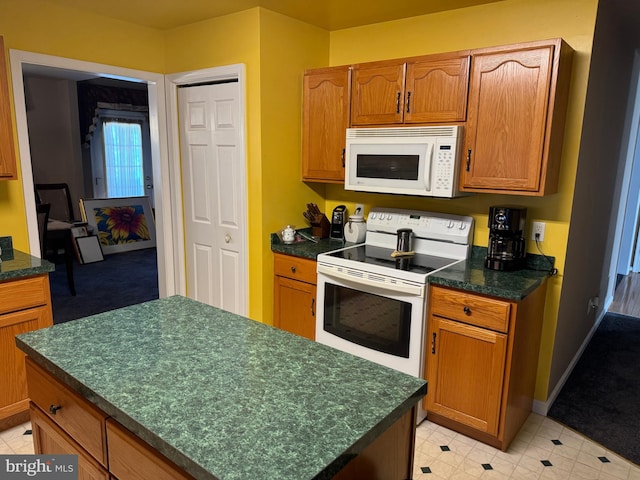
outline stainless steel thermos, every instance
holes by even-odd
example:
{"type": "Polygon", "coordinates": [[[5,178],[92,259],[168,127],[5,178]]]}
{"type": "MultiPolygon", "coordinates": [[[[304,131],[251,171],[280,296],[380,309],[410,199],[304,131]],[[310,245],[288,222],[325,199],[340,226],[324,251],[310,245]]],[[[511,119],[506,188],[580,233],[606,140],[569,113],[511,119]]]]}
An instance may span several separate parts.
{"type": "Polygon", "coordinates": [[[397,229],[397,245],[396,250],[399,252],[412,252],[412,229],[408,228],[397,229]]]}

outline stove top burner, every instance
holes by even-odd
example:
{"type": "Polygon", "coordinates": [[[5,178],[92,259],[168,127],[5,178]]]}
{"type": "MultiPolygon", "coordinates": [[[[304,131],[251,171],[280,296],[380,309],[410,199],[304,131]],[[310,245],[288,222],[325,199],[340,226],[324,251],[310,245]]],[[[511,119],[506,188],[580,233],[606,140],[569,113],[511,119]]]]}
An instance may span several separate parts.
{"type": "Polygon", "coordinates": [[[398,270],[402,270],[419,274],[426,274],[451,264],[457,260],[423,254],[417,254],[413,256],[401,257],[391,257],[392,249],[363,244],[328,253],[328,256],[372,265],[376,265],[398,270]]]}

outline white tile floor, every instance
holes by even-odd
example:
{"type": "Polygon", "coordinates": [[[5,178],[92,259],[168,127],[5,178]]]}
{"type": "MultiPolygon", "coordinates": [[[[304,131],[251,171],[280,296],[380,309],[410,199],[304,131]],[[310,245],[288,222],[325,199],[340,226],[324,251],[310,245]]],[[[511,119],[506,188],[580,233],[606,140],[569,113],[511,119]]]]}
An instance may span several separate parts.
{"type": "Polygon", "coordinates": [[[413,480],[509,479],[526,480],[532,479],[559,480],[640,480],[640,467],[629,462],[608,450],[547,417],[532,413],[506,453],[427,421],[422,422],[417,429],[413,480]]]}
{"type": "MultiPolygon", "coordinates": [[[[509,479],[522,480],[640,480],[640,467],[627,461],[604,448],[547,417],[532,414],[506,453],[427,421],[422,422],[417,429],[413,480],[509,479]]],[[[27,423],[0,433],[0,454],[33,454],[32,436],[26,433],[32,427],[27,423]]]]}

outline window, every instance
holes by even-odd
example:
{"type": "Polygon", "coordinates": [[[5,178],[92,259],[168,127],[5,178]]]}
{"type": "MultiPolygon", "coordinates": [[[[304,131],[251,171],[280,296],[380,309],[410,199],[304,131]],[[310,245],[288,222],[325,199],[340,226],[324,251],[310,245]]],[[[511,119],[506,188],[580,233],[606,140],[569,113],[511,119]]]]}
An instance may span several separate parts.
{"type": "Polygon", "coordinates": [[[128,106],[132,109],[114,108],[109,104],[99,103],[89,141],[93,194],[93,198],[116,198],[140,196],[149,196],[152,206],[154,206],[150,140],[147,111],[138,111],[132,106],[128,106]]]}
{"type": "Polygon", "coordinates": [[[142,138],[142,129],[139,122],[124,120],[110,120],[103,123],[103,139],[106,182],[106,193],[109,198],[119,197],[140,196],[144,195],[144,180],[142,138]]]}

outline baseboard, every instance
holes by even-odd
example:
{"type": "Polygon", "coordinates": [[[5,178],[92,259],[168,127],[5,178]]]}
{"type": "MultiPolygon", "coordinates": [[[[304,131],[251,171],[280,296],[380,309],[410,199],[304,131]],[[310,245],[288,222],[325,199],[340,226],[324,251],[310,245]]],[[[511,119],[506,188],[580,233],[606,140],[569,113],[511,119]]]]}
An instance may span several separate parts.
{"type": "Polygon", "coordinates": [[[576,365],[580,359],[583,353],[599,326],[606,313],[604,310],[598,316],[596,321],[570,363],[546,401],[533,400],[532,411],[537,414],[544,416],[547,416],[548,412],[553,404],[576,365]]]}

